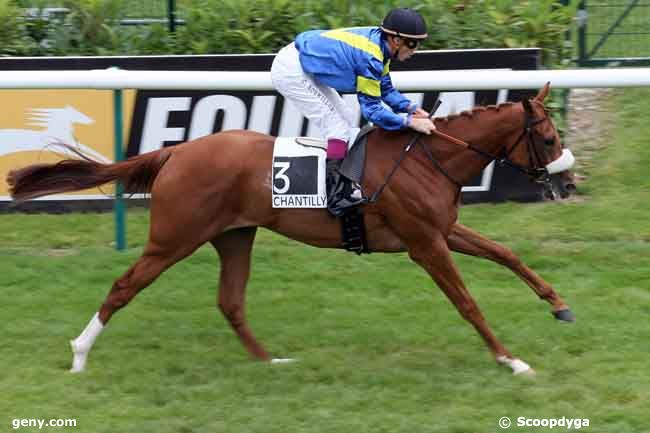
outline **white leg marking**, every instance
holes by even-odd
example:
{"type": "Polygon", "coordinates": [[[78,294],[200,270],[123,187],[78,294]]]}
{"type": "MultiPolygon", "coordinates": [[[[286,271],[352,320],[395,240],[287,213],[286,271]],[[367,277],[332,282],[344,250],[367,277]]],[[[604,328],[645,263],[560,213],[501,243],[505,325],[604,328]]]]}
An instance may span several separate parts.
{"type": "Polygon", "coordinates": [[[496,358],[498,362],[506,365],[512,369],[514,375],[524,374],[527,375],[534,375],[535,373],[534,371],[528,364],[521,360],[516,358],[509,358],[505,356],[500,356],[496,358]]]}
{"type": "Polygon", "coordinates": [[[292,363],[297,361],[296,359],[290,358],[273,358],[270,362],[273,364],[277,364],[292,363]]]}
{"type": "Polygon", "coordinates": [[[98,313],[96,313],[82,332],[75,340],[71,340],[70,343],[73,354],[73,362],[70,372],[75,373],[82,372],[85,368],[88,354],[96,339],[100,334],[104,327],[98,317],[98,313]]]}

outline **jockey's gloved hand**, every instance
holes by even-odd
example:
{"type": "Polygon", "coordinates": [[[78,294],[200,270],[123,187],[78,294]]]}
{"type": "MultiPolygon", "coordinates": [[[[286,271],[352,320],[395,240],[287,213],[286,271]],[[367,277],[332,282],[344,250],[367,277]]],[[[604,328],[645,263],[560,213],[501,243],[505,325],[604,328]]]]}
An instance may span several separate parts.
{"type": "Polygon", "coordinates": [[[428,117],[431,115],[427,111],[420,108],[418,104],[411,102],[408,107],[407,112],[410,116],[417,117],[428,117]]]}
{"type": "Polygon", "coordinates": [[[410,118],[408,122],[408,127],[424,134],[430,135],[436,128],[432,120],[427,117],[421,117],[409,116],[410,118]]]}
{"type": "Polygon", "coordinates": [[[425,110],[421,108],[417,108],[412,114],[413,114],[413,117],[420,118],[428,118],[430,115],[430,113],[425,110]]]}

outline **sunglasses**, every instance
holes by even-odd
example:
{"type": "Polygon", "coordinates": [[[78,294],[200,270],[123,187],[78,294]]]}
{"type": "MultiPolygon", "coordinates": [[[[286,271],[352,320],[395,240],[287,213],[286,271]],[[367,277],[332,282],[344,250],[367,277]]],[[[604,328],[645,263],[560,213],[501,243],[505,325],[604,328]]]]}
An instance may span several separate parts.
{"type": "Polygon", "coordinates": [[[412,39],[406,39],[405,37],[404,41],[406,46],[410,49],[416,49],[419,45],[420,42],[418,40],[412,39]]]}

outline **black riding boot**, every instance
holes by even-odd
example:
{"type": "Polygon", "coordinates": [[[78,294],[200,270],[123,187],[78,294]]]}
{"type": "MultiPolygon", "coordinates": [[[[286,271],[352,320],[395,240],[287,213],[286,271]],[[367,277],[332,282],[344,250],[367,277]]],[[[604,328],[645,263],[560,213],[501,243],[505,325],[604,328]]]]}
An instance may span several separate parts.
{"type": "Polygon", "coordinates": [[[339,169],[343,160],[327,159],[326,162],[326,192],[329,204],[331,198],[333,197],[336,190],[339,185],[340,174],[339,169]]]}
{"type": "Polygon", "coordinates": [[[344,214],[346,210],[364,202],[361,192],[358,187],[353,186],[351,181],[340,173],[339,168],[344,160],[334,160],[328,159],[326,163],[326,175],[327,205],[328,209],[331,214],[338,217],[344,214]]]}

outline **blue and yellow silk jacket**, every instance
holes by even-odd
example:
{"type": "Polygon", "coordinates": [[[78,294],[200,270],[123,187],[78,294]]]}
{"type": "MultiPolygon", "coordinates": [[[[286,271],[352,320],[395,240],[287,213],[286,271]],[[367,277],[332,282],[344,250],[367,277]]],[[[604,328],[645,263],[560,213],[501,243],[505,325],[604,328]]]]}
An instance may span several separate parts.
{"type": "Polygon", "coordinates": [[[300,63],[305,72],[312,75],[318,82],[344,93],[357,93],[363,116],[376,125],[388,130],[397,130],[407,126],[407,118],[395,114],[415,111],[416,106],[394,88],[389,75],[390,55],[387,43],[378,27],[360,27],[329,30],[315,30],[302,33],[297,36],[295,44],[300,54],[300,63]],[[382,105],[382,99],[392,110],[382,105]]]}

